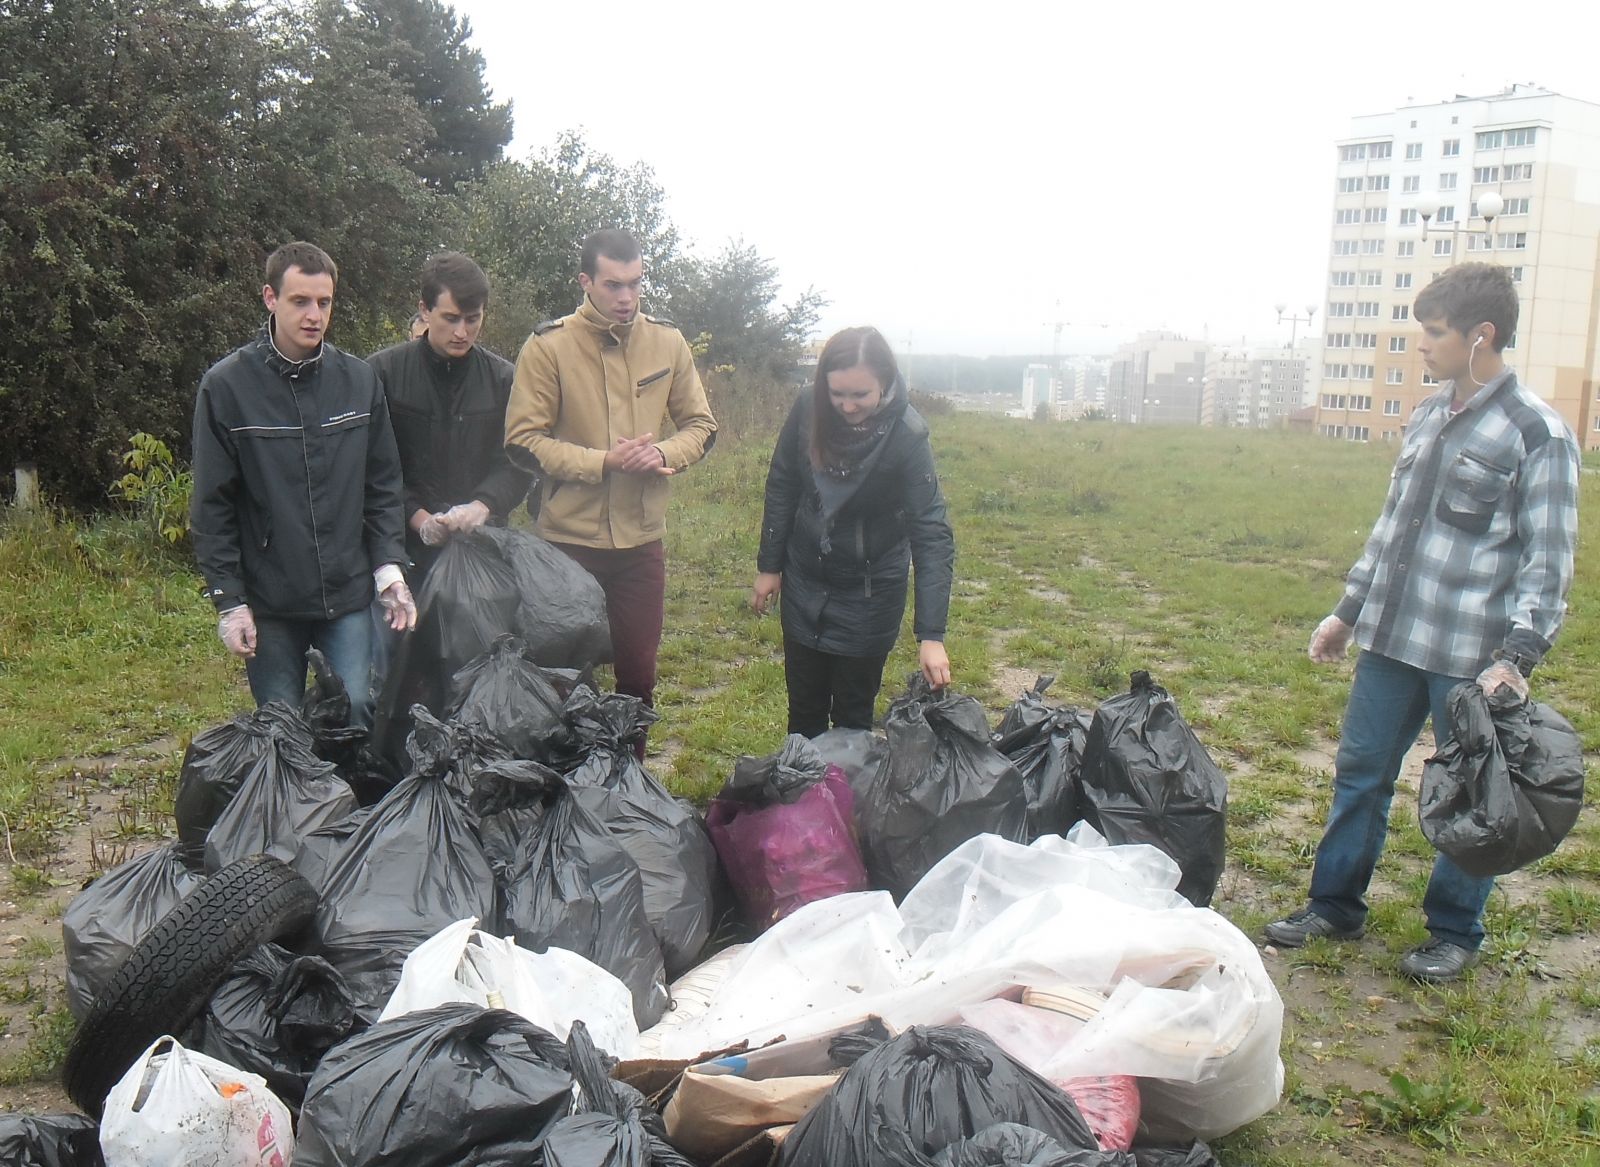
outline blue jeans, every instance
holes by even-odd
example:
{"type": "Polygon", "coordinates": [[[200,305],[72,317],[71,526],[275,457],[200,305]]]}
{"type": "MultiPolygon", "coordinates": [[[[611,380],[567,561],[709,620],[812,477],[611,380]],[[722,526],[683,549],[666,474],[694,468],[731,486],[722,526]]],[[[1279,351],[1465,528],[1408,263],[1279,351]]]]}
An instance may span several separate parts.
{"type": "MultiPolygon", "coordinates": [[[[1335,763],[1335,788],[1326,828],[1318,848],[1310,887],[1310,905],[1315,912],[1344,929],[1363,925],[1368,910],[1364,896],[1386,841],[1390,805],[1403,759],[1431,714],[1436,745],[1451,732],[1445,697],[1452,688],[1466,679],[1431,673],[1371,652],[1363,652],[1357,663],[1335,763]]],[[[1438,854],[1423,903],[1428,930],[1434,937],[1475,951],[1483,942],[1482,912],[1495,881],[1466,875],[1446,855],[1438,854]]]]}
{"type": "Polygon", "coordinates": [[[323,652],[336,675],[343,681],[351,699],[351,725],[370,729],[372,708],[371,687],[372,626],[368,608],[326,621],[298,621],[256,617],[257,641],[256,655],[245,662],[251,693],[259,706],[274,700],[283,701],[298,709],[305,690],[308,667],[305,653],[314,646],[323,652]]]}

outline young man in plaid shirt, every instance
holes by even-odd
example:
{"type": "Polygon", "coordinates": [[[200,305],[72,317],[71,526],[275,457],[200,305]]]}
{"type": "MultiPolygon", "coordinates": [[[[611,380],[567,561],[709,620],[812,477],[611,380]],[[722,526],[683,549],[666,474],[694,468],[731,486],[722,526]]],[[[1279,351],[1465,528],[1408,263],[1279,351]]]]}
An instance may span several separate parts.
{"type": "MultiPolygon", "coordinates": [[[[1498,265],[1470,263],[1449,268],[1417,296],[1413,311],[1424,332],[1417,349],[1442,388],[1417,407],[1405,432],[1386,502],[1334,613],[1320,623],[1308,647],[1312,660],[1331,664],[1343,659],[1352,641],[1361,647],[1335,762],[1335,791],[1304,909],[1264,928],[1268,942],[1294,948],[1317,936],[1351,940],[1362,936],[1367,908],[1364,896],[1385,842],[1389,809],[1402,760],[1431,713],[1436,743],[1448,729],[1445,695],[1460,682],[1474,679],[1487,693],[1503,685],[1526,696],[1529,676],[1560,630],[1573,571],[1580,458],[1575,437],[1555,409],[1520,384],[1501,356],[1518,323],[1518,300],[1510,273],[1498,265]]],[[[1476,961],[1484,935],[1481,918],[1494,879],[1468,876],[1443,854],[1437,855],[1423,904],[1430,940],[1401,959],[1400,972],[1424,981],[1453,980],[1476,961]]]]}

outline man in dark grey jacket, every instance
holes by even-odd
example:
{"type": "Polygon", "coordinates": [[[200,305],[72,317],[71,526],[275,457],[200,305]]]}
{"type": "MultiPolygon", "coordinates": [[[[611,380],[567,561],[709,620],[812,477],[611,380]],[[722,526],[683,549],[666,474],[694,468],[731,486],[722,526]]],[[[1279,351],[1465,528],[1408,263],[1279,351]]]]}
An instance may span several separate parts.
{"type": "Polygon", "coordinates": [[[350,693],[353,725],[370,724],[371,627],[367,613],[375,591],[396,631],[414,627],[416,611],[400,565],[405,561],[400,466],[383,391],[369,365],[324,341],[338,274],[331,257],[310,243],[296,242],[282,246],[268,258],[262,297],[270,316],[260,335],[209,369],[197,394],[193,428],[192,537],[208,594],[219,612],[219,634],[230,651],[244,659],[253,696],[259,705],[275,699],[298,704],[304,692],[307,649],[319,647],[350,693]]]}

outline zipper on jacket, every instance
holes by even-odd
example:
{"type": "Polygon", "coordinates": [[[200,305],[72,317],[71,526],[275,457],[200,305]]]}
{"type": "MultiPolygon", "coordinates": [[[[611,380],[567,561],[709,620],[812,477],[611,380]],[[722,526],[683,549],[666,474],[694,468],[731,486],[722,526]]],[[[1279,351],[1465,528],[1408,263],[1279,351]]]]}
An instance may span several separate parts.
{"type": "Polygon", "coordinates": [[[314,494],[309,454],[309,435],[303,401],[297,392],[295,396],[302,422],[302,451],[306,477],[306,486],[309,516],[311,521],[311,531],[316,558],[319,581],[319,592],[322,602],[322,609],[325,615],[330,613],[326,584],[326,572],[320,545],[314,499],[314,494]]]}
{"type": "Polygon", "coordinates": [[[864,518],[857,518],[857,549],[858,559],[863,563],[864,577],[864,598],[870,598],[872,594],[872,586],[870,562],[865,555],[864,526],[864,518]]]}

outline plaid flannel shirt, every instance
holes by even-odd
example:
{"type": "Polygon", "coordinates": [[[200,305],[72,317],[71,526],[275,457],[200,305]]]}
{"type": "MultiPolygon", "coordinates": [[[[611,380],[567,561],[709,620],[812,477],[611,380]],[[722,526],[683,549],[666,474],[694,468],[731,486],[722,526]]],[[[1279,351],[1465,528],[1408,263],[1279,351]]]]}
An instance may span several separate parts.
{"type": "Polygon", "coordinates": [[[1430,672],[1470,679],[1489,663],[1496,648],[1515,654],[1532,667],[1549,649],[1561,625],[1573,575],[1580,455],[1572,431],[1549,404],[1523,389],[1509,370],[1478,391],[1457,414],[1449,410],[1455,387],[1450,383],[1417,406],[1405,433],[1385,504],[1359,560],[1346,576],[1346,592],[1334,613],[1354,628],[1354,641],[1362,648],[1430,672]]]}

